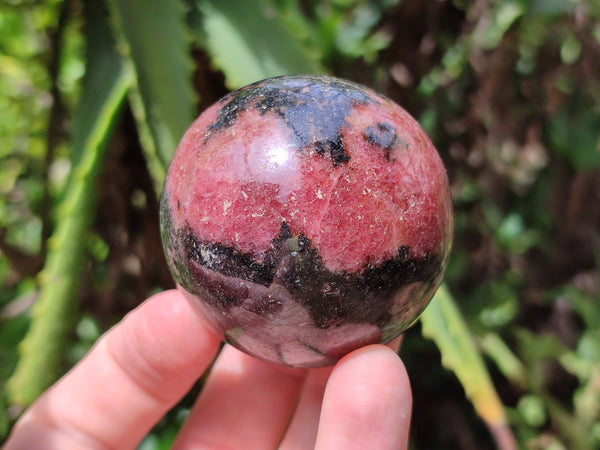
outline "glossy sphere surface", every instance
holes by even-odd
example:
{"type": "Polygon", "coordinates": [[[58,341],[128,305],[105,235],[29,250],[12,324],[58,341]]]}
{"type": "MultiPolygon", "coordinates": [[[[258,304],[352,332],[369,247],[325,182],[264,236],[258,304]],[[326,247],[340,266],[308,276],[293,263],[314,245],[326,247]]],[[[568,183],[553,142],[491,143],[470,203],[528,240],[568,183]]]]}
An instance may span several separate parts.
{"type": "Polygon", "coordinates": [[[304,367],[327,366],[358,347],[392,340],[413,323],[430,300],[442,278],[452,236],[452,206],[445,169],[433,145],[413,118],[394,102],[362,86],[336,78],[316,76],[292,76],[264,80],[231,93],[204,112],[186,132],[171,162],[161,200],[161,233],[170,268],[178,285],[219,333],[234,346],[254,356],[275,363],[304,367]]]}

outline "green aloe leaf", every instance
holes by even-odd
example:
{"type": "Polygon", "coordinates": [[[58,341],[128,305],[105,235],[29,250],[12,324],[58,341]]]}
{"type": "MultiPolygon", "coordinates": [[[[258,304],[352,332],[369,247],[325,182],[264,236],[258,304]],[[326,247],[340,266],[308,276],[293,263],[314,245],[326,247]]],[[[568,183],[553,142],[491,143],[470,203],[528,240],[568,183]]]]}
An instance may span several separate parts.
{"type": "Polygon", "coordinates": [[[424,336],[433,340],[436,344],[441,353],[443,365],[454,372],[460,382],[478,414],[487,424],[499,444],[499,448],[512,448],[513,435],[508,428],[503,405],[497,394],[487,369],[473,337],[451,294],[446,286],[442,285],[429,305],[421,316],[422,332],[424,336]]]}
{"type": "Polygon", "coordinates": [[[158,189],[160,189],[169,163],[180,139],[196,116],[196,96],[192,83],[194,67],[190,55],[190,42],[183,3],[178,0],[109,0],[115,23],[120,46],[128,65],[132,67],[136,75],[136,82],[130,94],[131,102],[138,125],[141,140],[149,167],[158,189]]]}
{"type": "Polygon", "coordinates": [[[302,43],[277,15],[277,11],[269,1],[257,0],[196,0],[195,4],[202,14],[202,29],[201,40],[203,45],[209,53],[214,64],[225,74],[227,86],[231,89],[235,89],[255,81],[274,76],[297,73],[318,73],[323,71],[316,58],[302,43]]]}
{"type": "Polygon", "coordinates": [[[87,56],[87,74],[74,118],[72,139],[73,163],[71,176],[64,195],[56,213],[57,221],[54,232],[49,241],[46,263],[39,277],[40,289],[38,298],[31,311],[31,325],[25,338],[20,345],[20,358],[14,373],[7,386],[11,404],[28,405],[60,376],[65,339],[72,328],[76,296],[85,262],[85,236],[94,214],[97,176],[102,169],[107,140],[111,133],[115,119],[122,106],[132,79],[131,74],[126,70],[118,53],[100,0],[85,1],[86,33],[88,39],[87,56]]]}

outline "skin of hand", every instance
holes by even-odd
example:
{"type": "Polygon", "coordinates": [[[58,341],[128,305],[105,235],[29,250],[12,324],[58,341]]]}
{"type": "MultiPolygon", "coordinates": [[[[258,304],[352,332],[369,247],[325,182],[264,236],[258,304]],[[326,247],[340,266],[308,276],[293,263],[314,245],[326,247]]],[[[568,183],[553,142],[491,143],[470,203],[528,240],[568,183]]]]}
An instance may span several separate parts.
{"type": "Polygon", "coordinates": [[[333,367],[307,370],[275,366],[253,358],[227,345],[215,359],[221,339],[209,329],[191,303],[174,289],[149,298],[104,335],[84,359],[37,400],[20,418],[5,445],[4,450],[134,449],[166,412],[180,400],[214,360],[214,364],[200,395],[176,438],[173,449],[360,449],[407,449],[412,403],[412,395],[405,367],[393,349],[383,345],[370,345],[346,355],[333,367]]]}

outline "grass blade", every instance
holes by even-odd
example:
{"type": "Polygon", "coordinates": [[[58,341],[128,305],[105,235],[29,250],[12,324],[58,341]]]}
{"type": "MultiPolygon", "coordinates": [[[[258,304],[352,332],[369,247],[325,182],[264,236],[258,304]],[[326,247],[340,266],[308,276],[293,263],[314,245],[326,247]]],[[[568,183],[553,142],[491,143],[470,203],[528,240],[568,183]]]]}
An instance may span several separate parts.
{"type": "Polygon", "coordinates": [[[514,438],[507,424],[504,412],[504,407],[497,394],[481,355],[463,317],[447,287],[442,285],[429,305],[421,316],[422,332],[424,336],[433,340],[441,352],[443,365],[455,373],[478,414],[485,421],[495,438],[500,449],[511,449],[516,448],[514,438]]]}

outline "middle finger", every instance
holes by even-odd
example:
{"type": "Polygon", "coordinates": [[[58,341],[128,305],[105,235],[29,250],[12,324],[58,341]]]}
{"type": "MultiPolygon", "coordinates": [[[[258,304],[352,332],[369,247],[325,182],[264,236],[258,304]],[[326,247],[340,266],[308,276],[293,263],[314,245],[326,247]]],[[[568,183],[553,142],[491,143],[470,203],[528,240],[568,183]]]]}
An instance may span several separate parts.
{"type": "Polygon", "coordinates": [[[269,449],[276,448],[289,422],[307,371],[306,370],[278,367],[251,357],[226,344],[217,360],[198,399],[185,422],[174,444],[174,449],[228,448],[269,449]]]}

